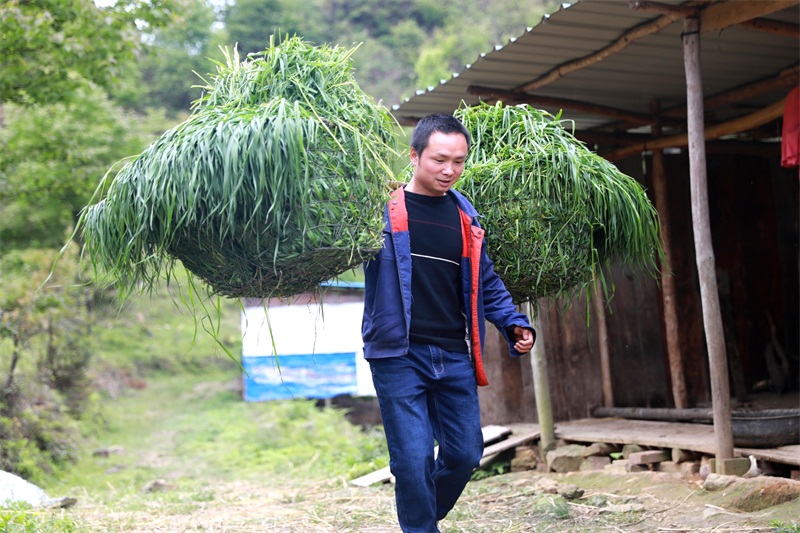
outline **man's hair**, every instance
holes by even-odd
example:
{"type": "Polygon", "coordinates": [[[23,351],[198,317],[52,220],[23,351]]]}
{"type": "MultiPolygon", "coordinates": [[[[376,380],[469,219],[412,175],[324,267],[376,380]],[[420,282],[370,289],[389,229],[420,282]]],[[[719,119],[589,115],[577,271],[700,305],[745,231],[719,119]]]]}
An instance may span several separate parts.
{"type": "Polygon", "coordinates": [[[411,146],[419,156],[428,145],[430,136],[435,132],[440,132],[445,134],[458,133],[464,135],[469,150],[471,143],[470,134],[461,122],[451,114],[432,114],[425,117],[419,121],[412,132],[411,146]]]}

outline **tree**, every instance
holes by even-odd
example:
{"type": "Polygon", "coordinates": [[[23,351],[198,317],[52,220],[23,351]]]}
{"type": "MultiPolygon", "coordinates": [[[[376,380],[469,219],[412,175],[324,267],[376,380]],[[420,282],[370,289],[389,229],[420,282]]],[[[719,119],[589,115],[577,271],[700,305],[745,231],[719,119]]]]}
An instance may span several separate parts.
{"type": "Polygon", "coordinates": [[[134,58],[133,52],[139,44],[140,26],[145,28],[160,24],[169,11],[170,0],[119,0],[111,7],[103,8],[96,5],[93,0],[6,0],[0,4],[0,57],[0,105],[9,102],[26,105],[55,103],[68,99],[81,84],[82,77],[104,88],[110,87],[118,78],[121,69],[134,58]]]}
{"type": "Polygon", "coordinates": [[[0,258],[2,289],[0,296],[0,379],[0,469],[18,474],[30,479],[41,479],[56,466],[70,460],[74,456],[78,421],[88,404],[89,364],[93,350],[89,333],[93,320],[87,308],[94,295],[91,287],[79,283],[81,275],[78,246],[73,246],[63,255],[58,271],[47,286],[41,286],[51,270],[56,251],[34,249],[5,251],[0,258]]]}
{"type": "Polygon", "coordinates": [[[445,23],[434,32],[429,40],[420,48],[418,60],[415,65],[415,70],[418,80],[418,86],[426,87],[436,85],[443,79],[449,79],[453,73],[461,71],[466,64],[472,63],[483,53],[491,51],[492,46],[502,44],[509,39],[523,34],[527,27],[536,25],[544,14],[553,10],[559,3],[552,0],[521,3],[508,1],[470,0],[456,0],[448,4],[449,11],[445,23]],[[465,25],[469,25],[469,32],[464,31],[465,25]]]}
{"type": "Polygon", "coordinates": [[[189,0],[175,0],[175,9],[168,23],[154,30],[149,40],[140,53],[139,70],[131,70],[131,80],[124,84],[126,92],[112,91],[114,99],[126,106],[141,111],[156,107],[164,108],[171,114],[185,114],[189,112],[191,105],[201,94],[201,89],[197,86],[205,84],[200,77],[215,70],[211,59],[224,60],[219,46],[227,44],[226,32],[215,28],[216,15],[211,4],[205,1],[189,0]]]}
{"type": "Polygon", "coordinates": [[[241,57],[245,57],[249,54],[265,50],[269,44],[269,38],[271,34],[291,34],[294,29],[283,27],[283,14],[284,10],[280,0],[238,0],[225,11],[224,19],[230,40],[236,44],[241,57]]]}
{"type": "Polygon", "coordinates": [[[7,110],[8,125],[0,133],[0,215],[0,239],[4,252],[14,247],[45,246],[61,247],[66,239],[65,231],[74,224],[77,214],[89,201],[95,188],[107,170],[124,157],[137,153],[145,146],[144,124],[113,105],[102,90],[82,79],[69,102],[29,107],[10,105],[7,110]]]}

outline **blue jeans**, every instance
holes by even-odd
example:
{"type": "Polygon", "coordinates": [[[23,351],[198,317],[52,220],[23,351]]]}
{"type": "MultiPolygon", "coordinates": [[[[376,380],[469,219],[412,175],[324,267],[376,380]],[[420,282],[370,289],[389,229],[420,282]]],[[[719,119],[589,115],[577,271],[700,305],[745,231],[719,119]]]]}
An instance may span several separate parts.
{"type": "Polygon", "coordinates": [[[390,457],[390,469],[396,480],[395,493],[399,523],[404,533],[432,533],[440,531],[436,524],[452,509],[482,457],[483,447],[476,379],[469,354],[449,352],[432,345],[411,344],[408,355],[369,360],[381,411],[390,457]],[[439,445],[438,457],[434,460],[434,439],[439,445]]]}

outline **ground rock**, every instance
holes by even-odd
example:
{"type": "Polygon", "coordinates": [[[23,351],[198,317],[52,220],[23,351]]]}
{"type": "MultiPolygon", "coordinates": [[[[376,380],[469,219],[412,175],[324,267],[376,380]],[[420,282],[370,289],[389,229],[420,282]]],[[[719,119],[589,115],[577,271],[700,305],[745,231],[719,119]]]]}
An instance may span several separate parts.
{"type": "Polygon", "coordinates": [[[584,457],[599,456],[607,456],[614,452],[618,452],[620,448],[616,445],[604,443],[591,443],[584,451],[584,457]]]}
{"type": "Polygon", "coordinates": [[[610,505],[600,509],[600,513],[624,513],[639,512],[645,510],[645,506],[640,503],[625,503],[623,504],[610,505]]]}
{"type": "Polygon", "coordinates": [[[559,489],[559,483],[549,478],[543,477],[536,481],[534,488],[538,491],[547,494],[557,494],[559,489]]]}
{"type": "Polygon", "coordinates": [[[149,482],[142,488],[142,492],[157,492],[175,489],[177,487],[173,484],[169,483],[162,479],[157,479],[149,482]]]}
{"type": "Polygon", "coordinates": [[[735,485],[729,489],[732,498],[730,505],[735,509],[746,512],[758,511],[800,498],[800,481],[768,476],[763,476],[758,478],[746,479],[739,479],[735,485]]]}
{"type": "Polygon", "coordinates": [[[535,450],[529,446],[520,446],[515,449],[515,454],[510,464],[512,472],[535,470],[537,466],[537,458],[535,450]]]}
{"type": "Polygon", "coordinates": [[[710,473],[706,478],[703,484],[703,489],[710,491],[716,491],[724,489],[739,480],[737,476],[729,476],[710,473]]]}
{"type": "Polygon", "coordinates": [[[93,452],[93,456],[98,457],[108,457],[114,454],[120,454],[124,453],[124,448],[121,446],[111,446],[109,447],[96,450],[93,452]]]}
{"type": "Polygon", "coordinates": [[[693,478],[699,476],[700,469],[701,463],[698,461],[687,461],[679,464],[680,468],[680,472],[683,477],[688,479],[693,478]]]}
{"type": "Polygon", "coordinates": [[[625,444],[623,447],[621,452],[624,459],[628,459],[631,454],[640,452],[645,450],[640,445],[636,444],[625,444]]]}
{"type": "Polygon", "coordinates": [[[579,471],[583,460],[583,451],[587,447],[573,444],[557,448],[554,450],[547,452],[546,457],[549,468],[554,471],[560,473],[579,471]]]}
{"type": "Polygon", "coordinates": [[[547,494],[557,494],[567,500],[573,500],[581,498],[584,494],[584,489],[572,484],[564,484],[548,478],[543,477],[537,480],[534,488],[538,491],[547,494]]]}
{"type": "Polygon", "coordinates": [[[584,494],[585,490],[573,485],[567,484],[560,487],[557,493],[567,500],[575,500],[581,498],[584,494]]]}
{"type": "Polygon", "coordinates": [[[590,455],[585,458],[581,465],[580,470],[584,471],[589,470],[603,470],[607,466],[611,464],[611,458],[607,456],[600,456],[590,455]]]}
{"type": "Polygon", "coordinates": [[[681,473],[681,465],[673,461],[665,461],[658,464],[658,471],[662,472],[673,473],[681,473]]]}
{"type": "Polygon", "coordinates": [[[623,459],[612,460],[611,464],[604,467],[604,471],[611,473],[623,474],[627,472],[628,460],[623,459]]]}

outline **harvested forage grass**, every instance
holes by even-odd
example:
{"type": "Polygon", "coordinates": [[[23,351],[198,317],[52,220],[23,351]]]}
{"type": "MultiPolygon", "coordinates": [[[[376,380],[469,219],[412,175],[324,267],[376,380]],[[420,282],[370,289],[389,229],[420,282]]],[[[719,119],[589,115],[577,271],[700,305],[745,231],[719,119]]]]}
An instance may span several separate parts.
{"type": "Polygon", "coordinates": [[[170,279],[177,260],[207,284],[212,293],[232,297],[287,296],[303,292],[354,267],[381,248],[383,206],[387,198],[386,180],[390,173],[389,161],[394,155],[393,123],[390,115],[359,88],[350,71],[352,50],[310,45],[297,38],[289,38],[242,62],[235,53],[217,66],[217,72],[185,122],[168,131],[121,169],[109,187],[107,197],[85,209],[78,223],[96,272],[128,294],[141,288],[152,289],[159,278],[170,279]]]}
{"type": "Polygon", "coordinates": [[[543,297],[569,299],[592,284],[595,277],[603,278],[602,264],[612,260],[620,260],[654,274],[657,270],[657,257],[661,255],[657,212],[638,183],[618,170],[615,166],[590,150],[565,129],[559,118],[526,105],[510,106],[482,104],[474,107],[462,107],[455,113],[471,133],[473,143],[465,170],[457,187],[469,197],[483,217],[481,222],[487,233],[487,250],[515,302],[535,301],[543,297]]]}

